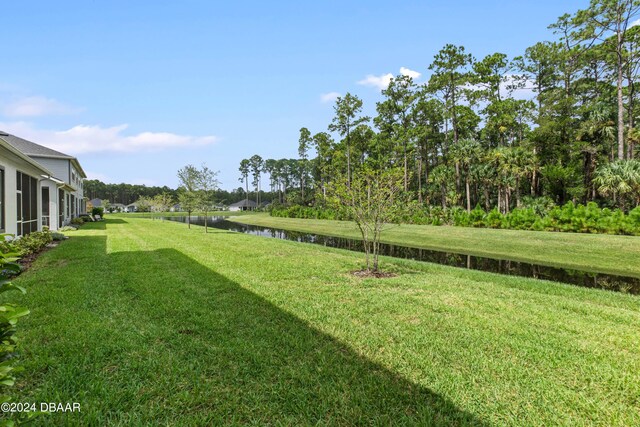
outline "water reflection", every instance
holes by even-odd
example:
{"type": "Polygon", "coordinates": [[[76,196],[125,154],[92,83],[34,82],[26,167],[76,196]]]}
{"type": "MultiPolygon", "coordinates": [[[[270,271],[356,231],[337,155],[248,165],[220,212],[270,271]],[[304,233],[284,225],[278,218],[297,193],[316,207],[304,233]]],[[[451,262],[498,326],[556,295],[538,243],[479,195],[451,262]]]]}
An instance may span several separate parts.
{"type": "MultiPolygon", "coordinates": [[[[451,266],[518,276],[529,277],[567,283],[586,287],[606,289],[635,294],[640,294],[640,279],[632,277],[620,276],[552,267],[516,261],[480,257],[467,254],[447,252],[387,244],[380,244],[380,251],[381,255],[435,263],[451,266]]],[[[314,244],[357,251],[364,251],[362,241],[353,239],[329,236],[257,226],[236,223],[228,220],[224,217],[208,217],[208,223],[210,227],[260,236],[314,244]]],[[[204,225],[204,216],[191,216],[190,223],[196,225],[204,225]]],[[[168,217],[164,219],[187,223],[187,217],[168,217]]]]}

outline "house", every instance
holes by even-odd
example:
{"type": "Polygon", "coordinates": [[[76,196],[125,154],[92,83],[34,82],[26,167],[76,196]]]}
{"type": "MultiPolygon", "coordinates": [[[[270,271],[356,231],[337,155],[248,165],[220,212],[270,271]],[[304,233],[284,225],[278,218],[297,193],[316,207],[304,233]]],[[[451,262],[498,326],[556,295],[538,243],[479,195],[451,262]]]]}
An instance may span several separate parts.
{"type": "Polygon", "coordinates": [[[2,228],[8,233],[22,235],[42,229],[43,225],[55,230],[69,223],[72,218],[86,212],[86,204],[83,192],[83,181],[87,176],[76,158],[13,135],[0,131],[0,167],[4,168],[2,174],[2,228]]]}
{"type": "Polygon", "coordinates": [[[124,211],[130,213],[136,212],[138,209],[138,204],[134,202],[126,206],[124,211]]]}
{"type": "Polygon", "coordinates": [[[258,205],[255,202],[251,200],[246,199],[239,202],[234,203],[230,205],[229,206],[229,211],[251,211],[256,209],[258,205]]]}
{"type": "Polygon", "coordinates": [[[102,207],[102,200],[97,198],[96,198],[89,200],[86,204],[86,206],[87,212],[91,212],[93,208],[100,207],[102,207]]]}
{"type": "Polygon", "coordinates": [[[40,229],[42,202],[40,195],[42,190],[42,181],[53,174],[50,171],[17,149],[0,137],[0,231],[19,236],[40,229]]]}
{"type": "Polygon", "coordinates": [[[124,204],[120,203],[113,203],[108,206],[107,210],[112,213],[115,212],[124,212],[126,208],[126,207],[124,204]]]}

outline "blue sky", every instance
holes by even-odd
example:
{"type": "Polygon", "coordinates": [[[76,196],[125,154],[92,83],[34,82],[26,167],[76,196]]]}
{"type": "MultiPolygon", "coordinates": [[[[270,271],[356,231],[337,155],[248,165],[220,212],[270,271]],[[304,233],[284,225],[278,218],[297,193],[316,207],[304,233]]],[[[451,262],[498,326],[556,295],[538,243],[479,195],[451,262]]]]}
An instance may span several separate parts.
{"type": "Polygon", "coordinates": [[[201,1],[24,1],[3,3],[3,22],[0,28],[0,42],[5,60],[0,72],[0,129],[77,156],[90,177],[112,182],[177,186],[176,170],[187,164],[204,164],[219,171],[223,189],[240,187],[237,170],[240,160],[259,153],[263,158],[296,157],[299,127],[306,126],[314,133],[325,130],[333,114],[332,94],[350,92],[363,98],[368,115],[374,114],[375,102],[380,100],[381,76],[406,72],[422,73],[417,82],[425,81],[432,58],[446,42],[465,46],[477,59],[498,51],[516,57],[532,44],[554,37],[546,27],[562,14],[587,7],[588,0],[451,1],[406,1],[397,3],[377,1],[255,1],[233,2],[201,1]]]}

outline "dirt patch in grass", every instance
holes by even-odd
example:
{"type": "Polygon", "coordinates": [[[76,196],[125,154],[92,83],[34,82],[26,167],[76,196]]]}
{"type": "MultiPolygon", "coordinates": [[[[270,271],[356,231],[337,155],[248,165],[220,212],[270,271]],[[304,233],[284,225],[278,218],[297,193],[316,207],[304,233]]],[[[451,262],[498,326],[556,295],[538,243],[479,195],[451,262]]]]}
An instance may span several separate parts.
{"type": "Polygon", "coordinates": [[[359,270],[355,270],[357,271],[352,271],[351,274],[357,277],[368,278],[387,278],[396,277],[399,275],[398,274],[390,272],[377,271],[359,270]]]}

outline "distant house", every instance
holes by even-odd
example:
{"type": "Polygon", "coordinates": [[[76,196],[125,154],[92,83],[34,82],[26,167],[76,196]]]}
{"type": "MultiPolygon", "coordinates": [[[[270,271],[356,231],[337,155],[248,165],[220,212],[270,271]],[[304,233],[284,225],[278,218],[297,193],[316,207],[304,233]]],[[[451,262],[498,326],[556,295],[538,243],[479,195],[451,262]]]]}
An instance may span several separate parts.
{"type": "Polygon", "coordinates": [[[182,209],[180,204],[179,203],[170,207],[170,212],[182,212],[182,209]]]}
{"type": "Polygon", "coordinates": [[[126,206],[125,207],[124,212],[132,213],[137,211],[138,209],[138,204],[134,202],[126,206]]]}
{"type": "Polygon", "coordinates": [[[86,212],[86,205],[83,190],[83,181],[87,176],[76,158],[13,135],[0,131],[0,167],[2,167],[1,187],[2,196],[0,200],[2,229],[11,234],[22,235],[39,230],[45,225],[54,230],[68,223],[74,217],[86,212]]]}
{"type": "Polygon", "coordinates": [[[102,200],[98,198],[94,198],[94,199],[89,200],[86,205],[87,207],[87,211],[89,212],[94,208],[102,207],[102,200]]]}
{"type": "Polygon", "coordinates": [[[110,204],[107,210],[110,212],[124,212],[126,208],[126,207],[124,204],[120,203],[112,203],[114,204],[110,204]]]}
{"type": "Polygon", "coordinates": [[[242,201],[229,205],[229,211],[251,211],[256,209],[258,205],[254,201],[250,200],[242,200],[242,201]]]}

